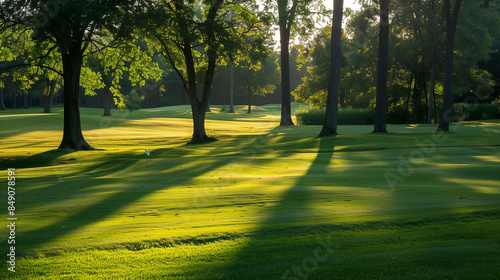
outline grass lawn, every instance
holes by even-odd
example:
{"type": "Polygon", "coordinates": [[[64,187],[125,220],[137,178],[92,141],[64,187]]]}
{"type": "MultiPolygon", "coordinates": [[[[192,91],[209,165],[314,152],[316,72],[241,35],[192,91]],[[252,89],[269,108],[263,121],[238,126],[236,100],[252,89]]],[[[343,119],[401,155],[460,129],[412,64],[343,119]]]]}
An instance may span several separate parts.
{"type": "Polygon", "coordinates": [[[56,151],[62,137],[62,108],[56,107],[53,114],[40,114],[41,109],[0,111],[0,175],[3,224],[0,228],[0,279],[200,279],[499,279],[500,271],[500,121],[471,122],[452,125],[453,133],[435,134],[436,125],[389,126],[390,134],[370,134],[372,126],[340,126],[338,136],[315,138],[321,128],[317,126],[279,127],[279,105],[256,107],[250,116],[243,105],[235,114],[228,114],[215,107],[207,116],[207,132],[220,141],[201,145],[186,145],[192,133],[189,107],[183,106],[142,110],[134,113],[113,111],[113,117],[102,117],[102,109],[81,109],[84,135],[89,143],[100,150],[88,152],[56,151]],[[7,170],[16,167],[16,273],[8,272],[7,255],[9,251],[7,220],[7,170]],[[152,152],[146,159],[145,149],[152,152]]]}

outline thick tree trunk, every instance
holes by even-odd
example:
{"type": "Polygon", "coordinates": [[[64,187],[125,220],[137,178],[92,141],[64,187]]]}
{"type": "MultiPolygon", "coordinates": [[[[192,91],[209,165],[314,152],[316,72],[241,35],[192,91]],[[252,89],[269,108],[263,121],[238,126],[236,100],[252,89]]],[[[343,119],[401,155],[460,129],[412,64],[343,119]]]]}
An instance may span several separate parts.
{"type": "Polygon", "coordinates": [[[205,125],[206,109],[202,108],[203,107],[201,103],[202,102],[192,102],[191,107],[192,108],[193,124],[194,129],[193,130],[193,135],[191,141],[192,144],[203,143],[208,141],[212,139],[207,136],[205,129],[205,125]]]}
{"type": "Polygon", "coordinates": [[[4,100],[3,92],[3,88],[0,88],[0,110],[6,110],[4,100]]]}
{"type": "Polygon", "coordinates": [[[462,0],[456,0],[452,12],[451,9],[450,0],[444,0],[445,6],[444,12],[446,13],[447,27],[447,40],[446,45],[445,68],[445,75],[443,95],[443,103],[440,121],[437,131],[449,131],[450,119],[450,115],[452,112],[452,97],[453,75],[453,62],[454,44],[457,24],[458,22],[459,11],[462,0]]]}
{"type": "Polygon", "coordinates": [[[282,96],[281,119],[280,126],[294,125],[291,116],[291,105],[290,82],[290,73],[289,52],[290,32],[290,28],[285,25],[287,24],[280,24],[281,53],[281,76],[282,96]]]}
{"type": "Polygon", "coordinates": [[[231,61],[230,79],[230,108],[228,112],[229,113],[235,113],[234,108],[234,63],[232,62],[231,61]]]}
{"type": "Polygon", "coordinates": [[[380,21],[379,44],[378,56],[377,75],[377,88],[376,105],[375,116],[374,133],[383,133],[387,132],[386,125],[387,127],[387,90],[388,68],[388,59],[389,37],[389,0],[380,0],[380,21]]]}
{"type": "Polygon", "coordinates": [[[208,112],[206,113],[211,112],[210,104],[210,100],[211,100],[209,97],[208,102],[208,103],[206,107],[207,107],[206,112],[208,112]]]}
{"type": "Polygon", "coordinates": [[[338,114],[338,104],[340,84],[341,56],[341,40],[342,28],[343,6],[343,0],[334,0],[334,6],[333,19],[332,32],[331,55],[331,66],[329,80],[327,103],[325,121],[323,128],[319,136],[333,135],[337,134],[338,114]]]}
{"type": "Polygon", "coordinates": [[[82,134],[79,107],[79,84],[82,61],[82,57],[80,51],[80,44],[75,44],[75,46],[71,47],[68,52],[62,54],[63,68],[64,92],[64,120],[63,139],[58,149],[90,150],[94,149],[87,143],[82,134]]]}
{"type": "Polygon", "coordinates": [[[44,100],[43,104],[44,109],[43,113],[52,113],[51,110],[55,93],[56,80],[52,80],[47,84],[49,84],[48,93],[48,95],[43,98],[44,100]]]}
{"type": "Polygon", "coordinates": [[[190,99],[193,119],[193,135],[190,143],[196,144],[214,141],[215,139],[207,136],[205,129],[205,123],[206,113],[209,101],[211,87],[215,70],[216,57],[210,49],[207,53],[209,56],[208,68],[205,75],[205,80],[202,97],[200,102],[197,92],[196,81],[196,74],[194,62],[194,59],[190,45],[186,44],[183,50],[185,60],[188,79],[187,91],[190,99]]]}

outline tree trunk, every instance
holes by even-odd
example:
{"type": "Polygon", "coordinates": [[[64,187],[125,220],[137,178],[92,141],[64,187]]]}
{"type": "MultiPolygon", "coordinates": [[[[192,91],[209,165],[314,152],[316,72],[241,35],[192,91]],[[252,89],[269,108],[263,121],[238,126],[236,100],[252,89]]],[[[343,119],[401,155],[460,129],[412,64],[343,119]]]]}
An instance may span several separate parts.
{"type": "Polygon", "coordinates": [[[23,105],[24,109],[28,109],[28,98],[27,93],[23,93],[23,105]]]}
{"type": "Polygon", "coordinates": [[[82,57],[80,51],[81,43],[75,43],[67,52],[62,54],[63,68],[64,92],[64,120],[63,139],[58,149],[92,150],[94,149],[87,143],[82,134],[79,107],[79,93],[80,75],[82,63],[82,57]]]}
{"type": "Polygon", "coordinates": [[[103,116],[111,116],[111,105],[112,99],[111,92],[109,86],[106,85],[104,93],[104,111],[103,116]]]}
{"type": "Polygon", "coordinates": [[[281,76],[282,96],[281,119],[280,126],[294,125],[291,116],[291,105],[290,82],[290,73],[289,52],[290,32],[290,28],[286,26],[286,21],[285,24],[280,24],[281,53],[281,76]]]}
{"type": "Polygon", "coordinates": [[[408,112],[408,117],[409,115],[408,121],[411,121],[411,116],[409,108],[410,108],[410,100],[412,93],[412,88],[414,76],[414,74],[415,73],[411,72],[410,80],[408,86],[408,93],[406,105],[406,112],[408,112]]]}
{"type": "Polygon", "coordinates": [[[202,106],[201,102],[192,102],[191,106],[192,110],[193,122],[194,129],[193,130],[193,135],[191,141],[192,144],[202,143],[207,142],[210,138],[206,135],[205,126],[206,109],[203,109],[202,106]]]}
{"type": "Polygon", "coordinates": [[[429,104],[428,94],[427,87],[426,75],[424,74],[422,77],[422,88],[424,92],[425,100],[425,104],[429,104]]]}
{"type": "Polygon", "coordinates": [[[13,104],[13,109],[17,109],[17,97],[15,92],[13,90],[12,94],[13,104]]]}
{"type": "Polygon", "coordinates": [[[334,0],[333,23],[332,27],[331,60],[331,66],[329,80],[327,103],[325,121],[323,128],[319,136],[332,135],[337,134],[338,114],[338,104],[340,83],[341,57],[341,42],[342,28],[343,6],[343,0],[334,0]]]}
{"type": "Polygon", "coordinates": [[[229,113],[235,113],[234,108],[234,64],[235,63],[231,62],[230,77],[230,108],[228,112],[229,113]]]}
{"type": "Polygon", "coordinates": [[[429,124],[432,123],[433,113],[434,115],[433,108],[435,103],[434,98],[435,100],[435,74],[436,62],[437,46],[433,44],[431,51],[431,65],[430,84],[430,88],[428,104],[428,116],[427,120],[429,124]]]}
{"type": "Polygon", "coordinates": [[[223,94],[223,107],[221,111],[224,112],[222,111],[226,111],[225,104],[226,106],[225,100],[226,102],[225,96],[226,98],[226,94],[223,94]]]}
{"type": "Polygon", "coordinates": [[[379,44],[378,56],[377,75],[377,90],[376,103],[374,131],[376,133],[383,133],[387,132],[386,125],[387,127],[387,91],[388,69],[388,59],[389,37],[389,0],[380,0],[380,21],[379,44]]]}
{"type": "Polygon", "coordinates": [[[444,11],[446,15],[447,27],[447,40],[446,45],[445,68],[445,75],[443,95],[443,102],[441,116],[438,131],[449,131],[450,119],[450,115],[452,112],[452,97],[453,75],[453,60],[454,44],[457,24],[458,22],[459,11],[462,0],[456,0],[452,12],[451,9],[450,0],[445,0],[444,2],[445,4],[444,11]]]}
{"type": "Polygon", "coordinates": [[[208,101],[208,103],[206,107],[207,107],[206,112],[211,112],[210,103],[211,98],[209,98],[208,101]]]}
{"type": "Polygon", "coordinates": [[[206,113],[209,101],[211,84],[215,70],[216,57],[211,49],[206,52],[209,57],[208,68],[205,75],[205,81],[203,91],[202,100],[200,101],[197,93],[196,78],[196,73],[193,54],[192,56],[192,50],[189,44],[185,44],[183,51],[186,65],[186,69],[188,80],[187,91],[190,99],[193,119],[193,135],[190,143],[195,144],[213,141],[216,139],[207,136],[205,129],[205,123],[206,113]]]}
{"type": "Polygon", "coordinates": [[[49,83],[48,96],[46,96],[42,99],[44,99],[44,109],[43,113],[52,113],[51,110],[55,93],[56,80],[51,80],[49,83]]]}
{"type": "Polygon", "coordinates": [[[412,117],[411,119],[413,123],[418,123],[419,116],[419,112],[418,108],[420,103],[420,77],[421,75],[418,71],[415,76],[415,83],[413,89],[413,93],[412,104],[413,106],[412,117]]]}
{"type": "Polygon", "coordinates": [[[161,89],[163,87],[159,86],[158,87],[156,95],[154,107],[156,108],[160,107],[160,103],[161,89]]]}
{"type": "Polygon", "coordinates": [[[0,110],[6,110],[4,100],[3,92],[3,88],[0,88],[0,110]]]}
{"type": "Polygon", "coordinates": [[[248,88],[248,109],[247,113],[250,114],[251,114],[252,106],[252,94],[253,96],[251,88],[248,88]]]}

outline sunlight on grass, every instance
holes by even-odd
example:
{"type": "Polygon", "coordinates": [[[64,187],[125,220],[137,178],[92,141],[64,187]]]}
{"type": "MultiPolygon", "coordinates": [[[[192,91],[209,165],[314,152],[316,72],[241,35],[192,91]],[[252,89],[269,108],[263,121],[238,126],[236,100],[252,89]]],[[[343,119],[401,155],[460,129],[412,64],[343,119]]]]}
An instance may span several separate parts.
{"type": "MultiPolygon", "coordinates": [[[[189,106],[148,109],[130,113],[114,110],[112,117],[102,117],[100,110],[82,108],[83,132],[87,140],[99,150],[88,152],[55,151],[61,138],[62,114],[40,115],[33,108],[27,111],[36,122],[12,112],[0,113],[0,117],[13,116],[8,122],[0,122],[0,177],[6,178],[6,168],[15,166],[17,183],[16,206],[20,226],[17,232],[18,273],[19,279],[56,278],[118,279],[126,277],[148,279],[280,279],[285,272],[312,256],[322,240],[330,240],[334,246],[329,255],[310,276],[311,279],[368,279],[388,278],[399,279],[445,279],[460,274],[464,279],[479,275],[499,275],[500,267],[495,266],[500,246],[496,237],[500,218],[500,183],[499,121],[463,123],[441,143],[435,143],[435,150],[424,158],[410,159],[411,153],[420,149],[417,143],[432,140],[435,125],[389,126],[390,134],[371,134],[373,126],[339,126],[339,136],[317,138],[320,126],[279,127],[279,105],[253,107],[254,114],[247,115],[245,106],[237,106],[237,114],[227,114],[215,105],[207,116],[207,130],[219,141],[201,145],[187,145],[192,132],[189,106]],[[385,175],[389,172],[402,177],[392,189],[385,175]],[[470,265],[463,265],[463,257],[470,261],[470,265]],[[144,149],[152,152],[147,158],[144,149]]],[[[0,231],[2,242],[9,235],[5,228],[0,231]]]]}
{"type": "Polygon", "coordinates": [[[38,113],[40,114],[22,114],[4,115],[0,115],[0,119],[5,120],[10,120],[20,118],[24,118],[40,116],[53,116],[57,114],[38,113]]]}
{"type": "Polygon", "coordinates": [[[489,180],[483,177],[483,178],[474,179],[454,178],[445,178],[444,180],[448,182],[451,182],[455,184],[463,184],[467,186],[476,190],[477,192],[484,193],[499,194],[500,192],[499,181],[497,180],[489,180]]]}

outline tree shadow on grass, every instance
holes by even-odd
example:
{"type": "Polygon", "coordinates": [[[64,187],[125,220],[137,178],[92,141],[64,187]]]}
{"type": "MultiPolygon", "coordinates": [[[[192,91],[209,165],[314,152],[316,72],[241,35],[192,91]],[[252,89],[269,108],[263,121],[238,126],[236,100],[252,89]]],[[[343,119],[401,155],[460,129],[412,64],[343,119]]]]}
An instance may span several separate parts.
{"type": "Polygon", "coordinates": [[[29,168],[44,167],[52,165],[56,159],[62,156],[70,154],[76,151],[73,150],[59,149],[52,149],[54,150],[49,150],[42,153],[37,154],[30,156],[22,158],[9,158],[2,160],[0,158],[0,170],[8,168],[25,169],[29,168]]]}
{"type": "MultiPolygon", "coordinates": [[[[312,208],[316,198],[311,185],[311,178],[324,175],[334,154],[334,143],[335,137],[323,137],[320,141],[318,153],[307,171],[293,186],[286,190],[281,198],[275,205],[264,211],[264,219],[255,231],[250,234],[251,240],[231,256],[232,262],[222,267],[198,263],[196,268],[187,268],[188,271],[195,271],[196,277],[200,275],[206,275],[207,279],[280,279],[283,275],[292,273],[292,270],[299,266],[301,267],[304,260],[314,256],[316,248],[321,245],[317,240],[303,240],[300,235],[316,230],[321,233],[325,230],[320,227],[312,228],[306,225],[311,216],[312,208]],[[288,245],[279,242],[286,242],[288,245]]],[[[324,257],[331,249],[326,243],[326,247],[322,247],[321,256],[324,257]]]]}
{"type": "MultiPolygon", "coordinates": [[[[223,257],[230,261],[209,263],[197,262],[187,265],[186,271],[190,271],[186,278],[203,279],[352,279],[387,277],[411,277],[431,268],[444,277],[453,277],[454,273],[466,265],[460,258],[460,254],[466,254],[472,258],[475,256],[472,250],[465,247],[457,246],[457,242],[467,244],[487,254],[492,252],[482,248],[485,244],[494,245],[495,237],[488,236],[484,241],[467,235],[481,236],[481,233],[467,233],[467,229],[472,232],[476,226],[475,221],[493,219],[498,220],[500,212],[488,210],[463,214],[455,211],[456,201],[468,201],[459,199],[459,195],[447,198],[446,193],[449,188],[430,192],[425,191],[426,185],[415,185],[424,182],[417,177],[424,175],[417,172],[407,178],[403,185],[391,194],[383,176],[384,168],[394,167],[394,172],[398,172],[398,156],[408,156],[413,150],[395,150],[378,154],[377,162],[386,163],[377,178],[367,178],[366,186],[354,184],[364,191],[373,191],[375,187],[368,187],[373,182],[378,186],[386,187],[391,199],[384,199],[389,205],[377,204],[373,195],[366,193],[370,207],[366,209],[380,215],[376,220],[358,223],[342,224],[335,220],[336,215],[331,215],[332,222],[324,225],[312,222],[308,225],[308,219],[314,220],[310,210],[316,204],[330,203],[318,195],[317,187],[348,186],[341,176],[336,182],[320,181],[313,181],[315,176],[325,173],[334,154],[333,138],[323,138],[320,143],[319,152],[305,175],[286,191],[276,205],[269,207],[264,213],[264,218],[255,231],[248,234],[248,242],[223,257]],[[342,248],[336,249],[337,245],[330,242],[337,230],[341,238],[334,242],[342,242],[342,248]],[[450,238],[437,230],[441,226],[446,230],[457,228],[450,238]],[[413,230],[421,234],[416,242],[413,230]],[[397,256],[397,258],[381,258],[376,256],[397,256]],[[355,233],[359,231],[369,233],[364,236],[355,233]],[[424,204],[430,201],[430,206],[419,204],[419,199],[424,204]],[[429,239],[426,235],[435,236],[436,240],[429,239]],[[452,264],[442,256],[453,259],[452,264]],[[345,237],[353,233],[356,237],[350,238],[345,237]],[[410,267],[411,261],[418,265],[410,267]],[[357,252],[363,252],[359,255],[353,255],[357,252]],[[454,270],[448,269],[451,264],[454,270]],[[440,246],[437,242],[444,242],[440,246]]],[[[430,177],[435,189],[450,183],[445,176],[436,176],[432,173],[430,177]]],[[[464,184],[454,184],[453,189],[460,192],[467,191],[467,196],[473,197],[480,193],[464,184]]],[[[461,166],[459,161],[456,168],[447,169],[449,176],[459,176],[461,166]]],[[[358,160],[368,160],[374,155],[365,152],[358,160]]],[[[487,176],[489,171],[481,171],[478,175],[487,176]]],[[[334,204],[340,198],[330,195],[334,204]]],[[[439,170],[435,164],[427,164],[431,168],[439,170]]],[[[485,209],[491,209],[493,204],[491,200],[485,209]]],[[[480,274],[480,269],[471,270],[480,274]]],[[[481,165],[485,162],[478,160],[481,165]]],[[[433,156],[440,156],[439,152],[433,156]]]]}
{"type": "MultiPolygon", "coordinates": [[[[100,191],[109,192],[104,196],[99,197],[99,200],[83,206],[76,205],[71,208],[61,206],[66,212],[69,208],[71,213],[45,226],[26,232],[19,231],[16,236],[20,245],[17,255],[22,257],[25,250],[35,251],[43,245],[78,231],[95,223],[105,220],[126,207],[155,192],[162,191],[187,182],[193,178],[225,166],[228,162],[225,157],[213,158],[208,165],[204,160],[196,164],[197,157],[192,157],[193,162],[183,177],[176,177],[177,170],[170,168],[162,169],[162,166],[151,164],[151,174],[162,171],[160,178],[177,178],[173,180],[166,180],[164,184],[159,184],[157,180],[141,176],[136,177],[128,176],[126,182],[120,181],[120,172],[126,168],[131,168],[144,158],[129,152],[116,154],[114,158],[102,158],[98,164],[75,169],[66,175],[63,182],[54,182],[52,175],[34,180],[33,185],[37,181],[48,181],[52,183],[40,189],[35,188],[24,191],[20,190],[18,197],[23,199],[19,208],[19,213],[41,207],[58,209],[60,203],[64,204],[66,197],[71,196],[76,198],[86,193],[96,195],[100,191]],[[97,190],[87,190],[93,187],[119,183],[127,186],[123,188],[115,187],[110,193],[107,189],[97,190]],[[150,187],[144,188],[143,185],[150,183],[150,187]],[[103,176],[111,176],[107,178],[100,178],[103,176]],[[90,178],[90,183],[84,183],[90,178]],[[113,174],[118,174],[114,179],[113,174]]],[[[33,158],[26,162],[22,163],[24,169],[49,163],[65,153],[49,151],[40,155],[35,155],[34,158],[43,160],[36,165],[33,158]]],[[[40,213],[40,220],[44,217],[51,217],[51,213],[40,213]]],[[[169,153],[170,148],[162,151],[157,150],[158,154],[169,153]]],[[[191,146],[193,150],[200,146],[191,146]]]]}

